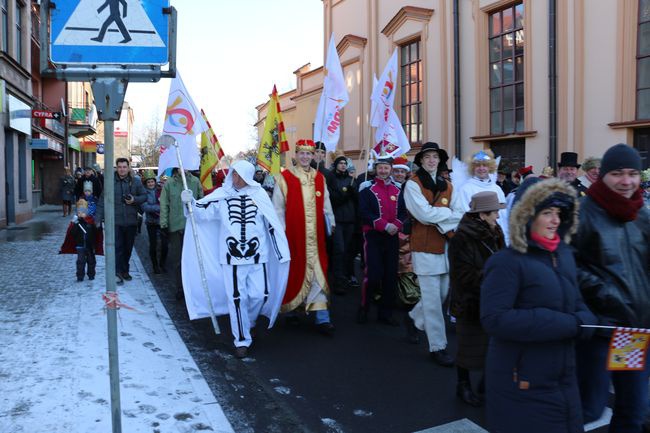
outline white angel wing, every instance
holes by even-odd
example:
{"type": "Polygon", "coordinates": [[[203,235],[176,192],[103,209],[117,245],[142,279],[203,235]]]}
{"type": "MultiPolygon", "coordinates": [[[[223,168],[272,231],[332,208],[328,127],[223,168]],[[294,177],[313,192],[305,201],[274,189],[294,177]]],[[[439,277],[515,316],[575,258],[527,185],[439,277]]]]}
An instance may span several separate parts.
{"type": "Polygon", "coordinates": [[[499,167],[501,160],[501,156],[498,156],[496,159],[496,168],[495,172],[490,174],[489,176],[492,182],[496,183],[497,179],[497,175],[499,167]]]}
{"type": "Polygon", "coordinates": [[[452,161],[452,171],[450,174],[454,190],[459,191],[462,187],[469,179],[468,168],[466,163],[462,161],[455,157],[452,161]]]}

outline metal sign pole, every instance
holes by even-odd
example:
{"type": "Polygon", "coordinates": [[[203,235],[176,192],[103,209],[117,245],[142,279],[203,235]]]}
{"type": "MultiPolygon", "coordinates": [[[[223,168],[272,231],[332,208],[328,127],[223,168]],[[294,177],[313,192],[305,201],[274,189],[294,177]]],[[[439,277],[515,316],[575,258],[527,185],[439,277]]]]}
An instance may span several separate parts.
{"type": "MultiPolygon", "coordinates": [[[[114,169],[113,165],[114,155],[114,120],[104,120],[105,171],[104,194],[105,222],[105,245],[106,293],[115,292],[115,248],[114,183],[114,169]]],[[[121,433],[121,408],[119,378],[119,359],[117,325],[117,308],[108,307],[107,312],[108,343],[109,355],[109,366],[111,401],[112,433],[121,433]]]]}

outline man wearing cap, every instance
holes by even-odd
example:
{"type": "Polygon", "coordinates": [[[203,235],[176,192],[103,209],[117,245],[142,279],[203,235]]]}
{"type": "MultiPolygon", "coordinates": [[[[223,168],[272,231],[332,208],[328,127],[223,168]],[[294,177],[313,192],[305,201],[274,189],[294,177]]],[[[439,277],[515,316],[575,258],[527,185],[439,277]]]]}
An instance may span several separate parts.
{"type": "Polygon", "coordinates": [[[581,184],[585,191],[594,183],[598,180],[599,175],[599,171],[601,163],[601,159],[594,157],[587,157],[583,162],[581,167],[584,174],[576,179],[576,183],[581,184]]]}
{"type": "MultiPolygon", "coordinates": [[[[291,312],[301,307],[308,313],[314,313],[317,330],[325,335],[332,335],[334,328],[331,322],[328,307],[328,299],[329,287],[327,282],[328,260],[326,249],[326,239],[328,228],[330,232],[335,231],[336,224],[329,197],[325,176],[311,166],[316,144],[311,140],[300,139],[296,144],[296,165],[284,171],[277,177],[272,199],[275,208],[280,220],[284,225],[292,258],[289,273],[289,278],[283,301],[281,312],[291,312]]],[[[295,323],[299,320],[295,314],[288,317],[289,322],[295,323]]]]}
{"type": "MultiPolygon", "coordinates": [[[[260,314],[267,316],[272,327],[279,310],[288,274],[290,255],[283,227],[267,194],[254,179],[254,167],[249,161],[239,160],[232,165],[222,187],[200,200],[194,201],[192,190],[182,191],[182,202],[193,204],[199,241],[207,280],[216,314],[229,314],[232,333],[234,338],[236,358],[245,358],[252,341],[251,332],[260,314]]],[[[187,224],[183,254],[183,285],[190,320],[209,316],[210,309],[203,291],[191,224],[187,224]]]]}
{"type": "Polygon", "coordinates": [[[392,157],[380,157],[375,163],[376,176],[373,180],[371,185],[359,192],[359,210],[364,238],[365,261],[364,282],[362,289],[361,303],[357,318],[357,323],[365,323],[373,296],[381,289],[381,297],[378,314],[378,322],[392,326],[399,326],[399,322],[392,315],[395,303],[399,254],[399,239],[398,234],[401,230],[406,216],[406,210],[402,200],[398,200],[400,193],[400,188],[394,183],[390,177],[392,169],[392,157]]]}
{"type": "Polygon", "coordinates": [[[354,275],[354,256],[352,256],[352,241],[357,216],[356,207],[358,196],[353,184],[354,180],[347,171],[347,158],[342,155],[336,158],[334,162],[334,169],[327,180],[327,184],[329,192],[337,229],[332,236],[332,273],[334,278],[333,291],[337,294],[345,294],[351,279],[354,275]]]}
{"type": "Polygon", "coordinates": [[[325,177],[326,181],[330,174],[330,170],[326,168],[326,163],[327,157],[325,144],[319,141],[315,141],[315,147],[314,154],[311,164],[310,162],[311,167],[318,170],[325,177]]]}
{"type": "Polygon", "coordinates": [[[464,212],[451,183],[438,175],[438,167],[448,160],[447,153],[436,143],[426,142],[415,157],[415,164],[420,167],[413,177],[404,185],[404,198],[406,206],[412,217],[411,248],[414,271],[418,276],[421,292],[421,299],[409,314],[417,328],[425,331],[428,339],[431,356],[434,361],[443,366],[453,366],[453,358],[446,352],[447,342],[443,306],[448,293],[449,281],[449,268],[447,258],[447,240],[450,232],[455,229],[464,212]]]}
{"type": "MultiPolygon", "coordinates": [[[[606,151],[603,157],[598,180],[588,189],[580,204],[578,231],[573,240],[578,268],[578,281],[586,304],[597,317],[600,326],[650,328],[650,211],[644,207],[640,184],[641,159],[637,150],[625,144],[617,144],[606,151]]],[[[577,369],[584,419],[586,423],[599,419],[608,402],[610,381],[614,385],[615,399],[609,432],[631,432],[640,433],[648,405],[648,380],[650,372],[650,362],[646,361],[644,369],[635,371],[607,371],[607,362],[611,333],[611,329],[599,329],[594,336],[577,347],[577,369]]]]}
{"type": "Polygon", "coordinates": [[[573,152],[563,152],[558,163],[558,177],[573,186],[576,190],[579,196],[585,196],[586,189],[577,179],[578,170],[581,166],[578,162],[578,154],[573,152]]]}

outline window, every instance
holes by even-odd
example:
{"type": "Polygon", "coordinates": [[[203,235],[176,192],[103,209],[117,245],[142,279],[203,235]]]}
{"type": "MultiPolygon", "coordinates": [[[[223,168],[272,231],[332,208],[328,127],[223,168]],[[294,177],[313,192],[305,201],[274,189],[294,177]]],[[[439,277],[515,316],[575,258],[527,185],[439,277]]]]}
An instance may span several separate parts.
{"type": "Polygon", "coordinates": [[[15,46],[16,51],[15,54],[15,58],[20,65],[22,62],[22,38],[23,14],[24,6],[18,3],[16,5],[16,23],[15,46]]]}
{"type": "Polygon", "coordinates": [[[0,24],[2,27],[2,37],[1,48],[3,52],[7,53],[8,51],[9,28],[8,13],[8,0],[2,0],[2,21],[0,24]]]}
{"type": "Polygon", "coordinates": [[[637,46],[637,59],[636,116],[637,119],[650,119],[650,0],[639,0],[639,8],[637,46]]]}
{"type": "Polygon", "coordinates": [[[520,2],[498,11],[489,14],[489,71],[490,93],[490,130],[492,134],[507,134],[524,130],[524,46],[525,36],[523,27],[524,15],[524,5],[520,2]]]}
{"type": "Polygon", "coordinates": [[[642,162],[642,168],[646,169],[650,167],[650,128],[643,128],[639,129],[634,129],[634,136],[633,140],[634,146],[639,152],[641,156],[642,162]]]}
{"type": "Polygon", "coordinates": [[[507,167],[512,170],[516,170],[525,166],[525,139],[521,138],[514,139],[509,139],[490,142],[490,146],[496,157],[501,157],[501,167],[507,167]]]}
{"type": "Polygon", "coordinates": [[[422,109],[423,86],[422,75],[422,67],[420,45],[420,41],[418,40],[400,47],[401,103],[401,120],[407,137],[412,144],[418,144],[422,142],[423,132],[422,109]]]}

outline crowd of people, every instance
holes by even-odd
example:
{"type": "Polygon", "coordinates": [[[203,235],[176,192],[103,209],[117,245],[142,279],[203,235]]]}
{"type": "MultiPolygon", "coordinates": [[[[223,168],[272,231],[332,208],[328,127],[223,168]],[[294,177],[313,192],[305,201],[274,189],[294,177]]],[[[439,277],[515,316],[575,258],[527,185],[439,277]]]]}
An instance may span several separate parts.
{"type": "MultiPolygon", "coordinates": [[[[431,359],[438,366],[457,368],[457,397],[470,406],[485,406],[491,432],[583,432],[583,424],[600,418],[608,402],[611,384],[615,394],[610,432],[640,433],[648,431],[650,362],[637,371],[607,371],[610,327],[650,328],[650,171],[642,171],[641,157],[635,149],[622,143],[611,147],[600,157],[587,157],[580,165],[577,153],[562,152],[556,177],[549,167],[537,177],[532,166],[513,169],[487,149],[480,150],[452,170],[447,152],[435,143],[424,143],[412,160],[380,156],[358,177],[350,159],[338,155],[328,168],[323,143],[300,139],[296,144],[294,165],[273,178],[248,161],[236,161],[224,175],[220,187],[205,196],[197,177],[186,172],[188,189],[184,188],[178,168],[168,179],[151,173],[133,174],[127,160],[117,159],[115,179],[116,227],[116,270],[119,284],[131,279],[128,263],[142,213],[147,230],[154,273],[168,272],[177,287],[177,299],[184,298],[191,319],[229,313],[236,357],[247,357],[259,315],[268,316],[270,328],[280,314],[289,324],[299,326],[305,316],[312,317],[317,332],[332,337],[336,331],[330,315],[330,295],[359,294],[356,322],[366,327],[374,307],[378,324],[405,327],[408,342],[417,343],[424,334],[431,359]],[[458,341],[455,353],[448,349],[447,334],[453,327],[458,341]],[[187,220],[190,207],[197,218],[196,235],[187,220]],[[210,297],[205,294],[199,267],[203,266],[210,297]],[[356,280],[355,261],[361,264],[362,282],[356,280]],[[481,372],[477,385],[470,380],[471,371],[481,372]],[[195,242],[199,242],[202,258],[197,257],[195,242]]],[[[62,180],[64,216],[70,213],[72,200],[87,200],[76,207],[83,212],[74,223],[90,233],[92,227],[100,228],[103,219],[102,178],[88,169],[76,181],[62,180]],[[88,221],[90,202],[96,209],[88,221]]],[[[80,263],[87,264],[89,278],[94,277],[94,258],[87,255],[96,243],[77,234],[77,277],[83,279],[80,263]]]]}

